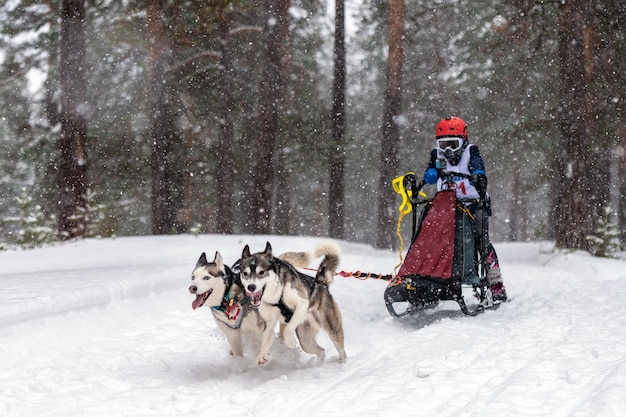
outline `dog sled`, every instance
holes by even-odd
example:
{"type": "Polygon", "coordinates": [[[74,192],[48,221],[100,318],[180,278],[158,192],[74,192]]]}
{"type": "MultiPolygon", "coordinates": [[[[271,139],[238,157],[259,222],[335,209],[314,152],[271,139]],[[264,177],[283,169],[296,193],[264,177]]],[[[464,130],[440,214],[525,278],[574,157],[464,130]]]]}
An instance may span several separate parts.
{"type": "Polygon", "coordinates": [[[480,232],[485,237],[487,230],[476,230],[472,216],[466,204],[487,204],[484,199],[473,201],[461,201],[456,198],[455,183],[450,179],[444,179],[444,187],[430,199],[422,192],[424,181],[418,184],[414,173],[409,173],[394,180],[394,190],[403,197],[398,225],[398,233],[401,243],[401,261],[398,272],[389,279],[389,284],[384,293],[385,304],[390,314],[395,317],[403,317],[435,306],[441,301],[456,301],[464,314],[472,316],[500,305],[492,300],[487,278],[486,255],[480,251],[478,241],[480,232]],[[412,213],[413,218],[411,243],[406,255],[402,261],[402,237],[400,233],[400,226],[403,215],[412,213]],[[470,308],[463,294],[473,294],[476,302],[470,308]],[[422,207],[419,219],[417,215],[418,207],[422,207]]]}

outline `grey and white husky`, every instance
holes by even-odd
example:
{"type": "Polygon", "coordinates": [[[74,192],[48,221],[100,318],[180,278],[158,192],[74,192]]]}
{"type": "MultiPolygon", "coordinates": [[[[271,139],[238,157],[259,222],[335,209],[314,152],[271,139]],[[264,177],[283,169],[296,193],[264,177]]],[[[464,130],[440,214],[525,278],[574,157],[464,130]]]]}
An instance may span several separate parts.
{"type": "MultiPolygon", "coordinates": [[[[238,273],[225,264],[220,253],[216,252],[213,262],[208,261],[205,253],[202,253],[192,273],[192,283],[189,288],[190,293],[196,296],[191,305],[194,310],[203,306],[209,307],[219,328],[225,335],[230,346],[230,354],[234,356],[243,356],[242,332],[250,332],[254,338],[259,339],[265,329],[266,325],[257,308],[253,307],[246,297],[241,284],[238,273]]],[[[280,256],[301,268],[305,267],[310,264],[314,255],[304,252],[288,252],[280,256]]]]}
{"type": "Polygon", "coordinates": [[[311,277],[298,271],[292,264],[272,255],[272,248],[268,241],[263,252],[251,254],[248,244],[243,250],[240,268],[240,278],[246,295],[251,301],[251,305],[257,307],[266,324],[261,343],[260,351],[257,357],[257,364],[265,364],[269,359],[269,351],[275,337],[276,323],[280,326],[280,335],[287,347],[296,348],[296,335],[304,352],[316,355],[321,362],[324,358],[324,349],[316,342],[316,335],[321,328],[325,329],[338,352],[340,361],[345,361],[347,357],[344,347],[344,335],[340,309],[329,291],[329,285],[332,281],[340,259],[340,249],[337,243],[331,240],[325,240],[316,248],[315,257],[324,256],[315,277],[311,277]]]}

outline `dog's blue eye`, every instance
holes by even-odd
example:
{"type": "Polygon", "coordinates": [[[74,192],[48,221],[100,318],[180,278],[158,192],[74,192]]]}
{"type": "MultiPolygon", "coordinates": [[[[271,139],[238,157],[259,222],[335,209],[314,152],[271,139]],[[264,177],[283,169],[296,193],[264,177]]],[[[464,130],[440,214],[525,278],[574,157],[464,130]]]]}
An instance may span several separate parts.
{"type": "Polygon", "coordinates": [[[204,280],[208,280],[211,278],[208,276],[204,276],[203,278],[204,280]]]}

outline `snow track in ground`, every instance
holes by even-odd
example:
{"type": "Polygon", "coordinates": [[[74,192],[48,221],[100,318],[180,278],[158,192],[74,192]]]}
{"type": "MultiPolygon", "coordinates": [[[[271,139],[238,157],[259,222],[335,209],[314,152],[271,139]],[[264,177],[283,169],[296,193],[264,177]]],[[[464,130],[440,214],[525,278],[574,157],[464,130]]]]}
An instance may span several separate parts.
{"type": "MultiPolygon", "coordinates": [[[[338,356],[327,336],[320,334],[320,342],[327,350],[327,360],[319,365],[312,356],[274,343],[269,364],[260,367],[255,364],[256,345],[245,344],[245,358],[229,357],[226,339],[217,328],[208,309],[192,310],[188,287],[192,268],[203,250],[211,257],[218,249],[229,264],[237,259],[245,243],[254,251],[261,250],[269,239],[275,251],[312,250],[320,238],[206,235],[133,238],[80,242],[26,252],[0,252],[0,410],[1,416],[267,416],[281,414],[308,416],[395,416],[624,416],[622,402],[626,394],[626,277],[625,262],[592,258],[584,254],[552,254],[541,244],[497,244],[507,288],[514,301],[475,317],[463,317],[455,302],[445,302],[419,320],[400,322],[388,316],[382,297],[386,282],[336,277],[331,289],[343,312],[348,362],[338,363],[338,356]]],[[[344,252],[340,269],[390,273],[398,260],[396,253],[340,242],[344,252]]]]}

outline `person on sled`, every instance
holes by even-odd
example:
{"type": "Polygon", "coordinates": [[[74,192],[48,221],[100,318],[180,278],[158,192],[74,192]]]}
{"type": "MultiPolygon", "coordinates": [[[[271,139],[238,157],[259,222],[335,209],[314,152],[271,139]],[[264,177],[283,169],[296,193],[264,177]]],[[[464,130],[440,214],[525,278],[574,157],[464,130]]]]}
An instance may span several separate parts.
{"type": "Polygon", "coordinates": [[[488,218],[491,214],[490,201],[487,192],[487,178],[482,157],[477,146],[468,142],[468,126],[460,117],[446,117],[437,124],[435,133],[436,143],[436,148],[431,151],[430,159],[423,178],[426,184],[437,184],[437,191],[442,189],[444,177],[447,177],[455,182],[457,198],[473,200],[465,203],[474,217],[476,230],[484,230],[484,233],[479,233],[478,246],[482,253],[487,253],[487,276],[493,300],[503,302],[507,300],[507,296],[500,269],[497,255],[489,237],[489,225],[488,218]],[[458,173],[462,175],[457,176],[452,173],[458,173]]]}

